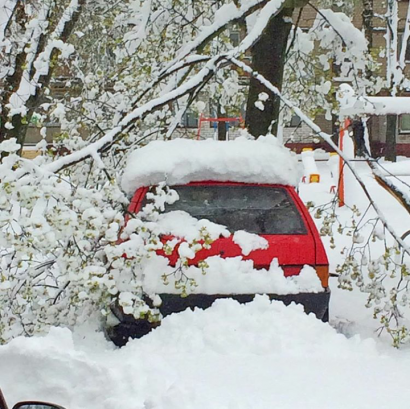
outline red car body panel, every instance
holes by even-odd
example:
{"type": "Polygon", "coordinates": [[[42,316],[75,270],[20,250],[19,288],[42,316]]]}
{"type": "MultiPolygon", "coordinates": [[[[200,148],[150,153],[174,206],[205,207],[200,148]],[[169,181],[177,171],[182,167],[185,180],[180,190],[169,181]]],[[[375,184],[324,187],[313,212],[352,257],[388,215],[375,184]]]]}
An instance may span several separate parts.
{"type": "MultiPolygon", "coordinates": [[[[307,264],[315,267],[323,266],[324,270],[320,274],[318,269],[318,274],[324,287],[328,287],[328,261],[325,250],[316,227],[307,209],[293,187],[285,185],[271,184],[256,184],[229,182],[225,182],[204,181],[202,182],[192,182],[188,184],[193,186],[198,185],[222,185],[227,186],[231,185],[257,186],[278,188],[279,187],[285,189],[295,204],[302,218],[306,228],[307,234],[282,235],[259,235],[268,241],[269,247],[264,250],[258,250],[252,251],[248,256],[243,256],[241,248],[233,241],[233,236],[220,238],[213,242],[210,249],[202,249],[197,253],[195,258],[189,261],[189,264],[194,265],[208,257],[218,255],[224,258],[242,256],[244,260],[253,260],[255,268],[268,268],[274,258],[278,259],[279,263],[284,270],[285,276],[290,276],[299,274],[303,266],[307,264]]],[[[135,193],[127,211],[132,214],[139,212],[144,198],[149,189],[148,187],[141,187],[135,193]]],[[[177,247],[174,251],[168,258],[171,264],[176,264],[178,257],[177,247]]]]}

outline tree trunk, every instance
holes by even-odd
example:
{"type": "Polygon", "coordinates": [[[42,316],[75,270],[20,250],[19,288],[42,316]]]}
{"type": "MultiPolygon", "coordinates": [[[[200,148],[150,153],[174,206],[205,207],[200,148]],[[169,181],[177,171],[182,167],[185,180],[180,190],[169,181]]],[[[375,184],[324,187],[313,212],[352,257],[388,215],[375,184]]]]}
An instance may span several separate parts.
{"type": "MultiPolygon", "coordinates": [[[[252,48],[252,63],[254,70],[258,72],[262,75],[274,85],[280,89],[282,85],[285,60],[285,56],[289,35],[292,25],[291,18],[294,8],[285,8],[277,15],[271,19],[263,34],[258,41],[252,48]]],[[[270,91],[258,81],[251,77],[247,104],[245,124],[251,134],[256,137],[267,134],[269,131],[275,135],[277,131],[280,104],[280,100],[270,91]],[[265,92],[269,95],[269,99],[263,102],[264,106],[263,111],[255,106],[255,102],[258,101],[258,97],[261,92],[265,92]]]]}
{"type": "MultiPolygon", "coordinates": [[[[5,78],[3,86],[6,90],[1,97],[0,102],[1,106],[0,125],[0,141],[6,140],[12,138],[16,138],[18,143],[21,145],[20,154],[23,148],[29,124],[35,111],[42,102],[43,95],[45,90],[49,85],[61,51],[55,46],[50,55],[48,72],[43,74],[39,75],[37,81],[38,85],[35,90],[25,102],[27,113],[24,117],[20,114],[13,115],[11,122],[14,128],[10,129],[6,128],[6,124],[9,120],[9,110],[8,105],[13,93],[17,93],[23,77],[23,73],[26,68],[27,58],[26,49],[30,47],[30,41],[27,41],[23,51],[17,56],[13,73],[5,78]]],[[[79,0],[77,8],[68,20],[64,14],[59,21],[64,21],[64,24],[59,33],[58,39],[66,43],[78,20],[86,1],[87,0],[79,0]]],[[[47,31],[42,33],[35,51],[34,62],[37,59],[51,38],[51,33],[47,31]]],[[[28,74],[31,82],[35,78],[37,68],[34,63],[28,74]]],[[[17,13],[16,17],[18,24],[21,19],[26,19],[25,14],[21,16],[17,13]]],[[[7,156],[6,152],[1,155],[7,156]]]]}
{"type": "Polygon", "coordinates": [[[396,162],[396,147],[397,125],[397,115],[387,115],[386,142],[385,159],[389,161],[396,162]]]}
{"type": "Polygon", "coordinates": [[[334,114],[332,114],[332,138],[333,142],[337,145],[339,144],[339,139],[340,125],[340,121],[338,115],[334,114]]]}
{"type": "Polygon", "coordinates": [[[373,46],[373,19],[374,15],[373,6],[373,0],[363,0],[362,23],[365,37],[368,42],[368,48],[370,51],[373,46]]]}
{"type": "Polygon", "coordinates": [[[355,152],[355,156],[358,157],[363,157],[367,155],[365,154],[371,154],[367,150],[365,142],[365,129],[363,123],[361,119],[355,119],[353,122],[352,127],[354,143],[355,152]]]}
{"type": "MultiPolygon", "coordinates": [[[[362,7],[363,5],[362,14],[362,23],[364,35],[368,43],[368,49],[370,53],[373,46],[373,34],[374,30],[373,26],[374,10],[374,0],[362,0],[362,7]]],[[[372,151],[373,149],[373,143],[372,136],[371,127],[368,127],[368,131],[369,143],[372,151]]],[[[366,71],[366,79],[371,80],[374,74],[371,69],[370,70],[367,66],[366,71]]],[[[365,142],[363,139],[363,145],[365,142]]],[[[370,152],[367,153],[371,154],[370,152]]]]}
{"type": "MultiPolygon", "coordinates": [[[[226,140],[227,131],[226,130],[226,123],[224,122],[219,122],[217,123],[218,135],[218,140],[222,140],[222,141],[226,140]]],[[[223,114],[222,113],[220,108],[221,108],[220,104],[218,102],[217,111],[217,117],[220,118],[221,118],[223,114]]]]}

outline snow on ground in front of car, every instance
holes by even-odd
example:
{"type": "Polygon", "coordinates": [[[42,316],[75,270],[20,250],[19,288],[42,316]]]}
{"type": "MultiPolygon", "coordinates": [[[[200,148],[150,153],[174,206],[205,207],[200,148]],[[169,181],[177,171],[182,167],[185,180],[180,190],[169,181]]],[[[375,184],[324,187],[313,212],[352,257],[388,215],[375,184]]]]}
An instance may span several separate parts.
{"type": "Polygon", "coordinates": [[[294,186],[298,183],[299,175],[296,157],[291,151],[278,143],[275,137],[269,136],[252,140],[242,137],[229,141],[220,141],[208,140],[198,141],[183,139],[177,139],[169,141],[154,141],[145,146],[134,151],[129,157],[125,171],[122,178],[122,187],[127,193],[131,194],[141,186],[152,186],[164,181],[169,185],[184,184],[191,182],[207,180],[258,183],[285,184],[294,186]]]}
{"type": "Polygon", "coordinates": [[[271,302],[261,295],[251,304],[242,305],[233,300],[219,300],[208,310],[187,311],[167,317],[161,326],[142,339],[129,342],[124,348],[115,350],[98,335],[93,335],[89,329],[73,334],[67,329],[53,329],[48,336],[28,339],[21,337],[0,348],[0,384],[10,404],[19,400],[36,399],[56,402],[70,409],[115,409],[119,408],[148,409],[234,409],[353,409],[407,407],[410,396],[408,381],[410,355],[392,350],[382,355],[373,339],[347,338],[313,317],[304,314],[301,307],[293,305],[286,307],[279,302],[271,302]]]}
{"type": "Polygon", "coordinates": [[[282,295],[299,293],[303,292],[316,293],[323,292],[323,288],[314,268],[305,265],[299,275],[286,278],[282,269],[279,265],[277,259],[273,259],[269,269],[255,269],[252,260],[244,260],[240,257],[234,257],[223,259],[217,256],[206,258],[207,266],[205,275],[197,266],[191,266],[182,271],[176,267],[169,266],[167,258],[158,256],[150,259],[144,266],[142,284],[147,294],[181,294],[181,289],[173,285],[175,280],[181,280],[178,285],[187,283],[187,293],[200,294],[261,294],[265,293],[282,295]],[[185,281],[187,277],[195,282],[194,286],[190,286],[190,281],[185,281]],[[164,275],[168,277],[167,280],[162,279],[164,275]]]}

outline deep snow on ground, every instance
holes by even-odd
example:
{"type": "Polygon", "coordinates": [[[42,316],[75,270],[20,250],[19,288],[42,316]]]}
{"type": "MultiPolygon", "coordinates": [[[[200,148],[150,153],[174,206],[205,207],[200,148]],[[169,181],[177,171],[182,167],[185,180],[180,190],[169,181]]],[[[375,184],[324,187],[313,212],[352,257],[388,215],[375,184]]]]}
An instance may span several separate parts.
{"type": "MultiPolygon", "coordinates": [[[[377,322],[372,319],[372,311],[364,307],[366,296],[356,291],[348,292],[337,289],[337,282],[334,277],[330,282],[332,290],[331,303],[331,325],[322,323],[313,317],[305,315],[300,307],[294,305],[287,307],[278,302],[270,303],[266,297],[260,296],[251,304],[241,305],[232,300],[219,300],[208,310],[187,311],[167,317],[161,326],[142,339],[130,341],[123,349],[115,349],[100,333],[94,332],[92,323],[71,333],[68,329],[54,328],[47,337],[19,338],[0,348],[0,385],[10,404],[26,399],[51,400],[70,409],[88,408],[194,409],[257,409],[261,408],[294,409],[324,409],[407,408],[410,397],[408,382],[410,371],[410,348],[395,350],[389,345],[389,337],[376,337],[377,322]]],[[[365,165],[357,164],[365,181],[398,231],[406,229],[402,207],[373,182],[365,165]]],[[[320,184],[300,185],[300,194],[305,201],[313,200],[316,204],[325,203],[333,197],[329,192],[332,183],[326,162],[318,162],[318,168],[323,177],[320,184]]],[[[328,252],[332,270],[341,260],[340,248],[348,244],[346,237],[335,236],[337,248],[328,252]]],[[[350,213],[345,209],[339,209],[340,220],[348,221],[350,213]]],[[[365,199],[352,189],[359,206],[366,207],[365,199]]]]}
{"type": "Polygon", "coordinates": [[[245,307],[232,300],[219,300],[208,310],[175,314],[165,319],[162,326],[141,340],[133,340],[120,350],[114,350],[97,337],[84,343],[77,337],[73,343],[72,333],[65,329],[54,329],[46,338],[18,339],[0,348],[1,368],[8,368],[0,374],[2,388],[11,401],[31,398],[52,400],[72,409],[157,408],[171,409],[188,408],[204,409],[215,408],[316,408],[381,408],[406,407],[410,394],[407,375],[409,370],[410,356],[394,351],[386,355],[378,352],[374,339],[361,340],[358,336],[348,339],[312,316],[306,316],[298,306],[285,307],[279,302],[271,302],[262,295],[245,307]]]}

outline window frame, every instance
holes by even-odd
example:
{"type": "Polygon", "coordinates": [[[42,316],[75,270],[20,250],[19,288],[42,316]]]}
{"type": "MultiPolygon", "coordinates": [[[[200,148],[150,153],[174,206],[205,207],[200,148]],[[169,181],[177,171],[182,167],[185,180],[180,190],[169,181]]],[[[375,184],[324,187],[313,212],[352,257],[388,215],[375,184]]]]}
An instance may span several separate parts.
{"type": "MultiPolygon", "coordinates": [[[[410,127],[409,125],[408,129],[403,129],[402,125],[403,123],[403,118],[404,116],[408,116],[410,122],[410,114],[403,114],[399,116],[399,132],[400,134],[404,134],[409,135],[410,133],[410,127]]],[[[410,123],[409,124],[410,126],[410,123]]]]}

